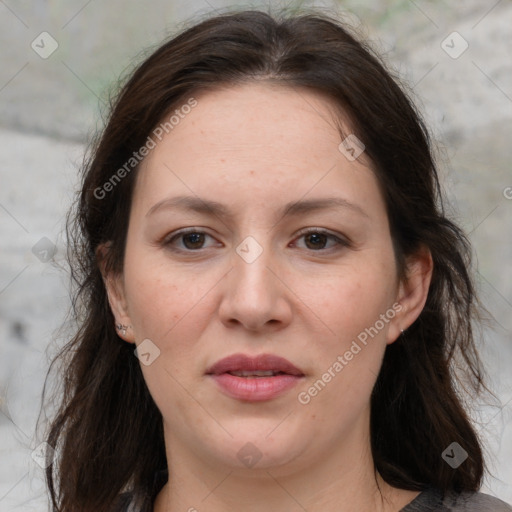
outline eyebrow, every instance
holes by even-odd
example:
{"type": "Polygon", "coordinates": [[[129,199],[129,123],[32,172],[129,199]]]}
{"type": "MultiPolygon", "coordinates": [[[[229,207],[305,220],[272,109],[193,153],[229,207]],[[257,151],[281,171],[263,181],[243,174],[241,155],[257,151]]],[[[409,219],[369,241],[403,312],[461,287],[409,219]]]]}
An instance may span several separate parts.
{"type": "MultiPolygon", "coordinates": [[[[178,197],[167,198],[160,201],[151,207],[146,214],[146,218],[159,211],[176,208],[194,211],[198,213],[213,215],[223,218],[233,218],[234,214],[222,203],[193,196],[176,196],[178,197]]],[[[359,206],[348,201],[340,197],[328,197],[324,198],[312,199],[288,203],[276,214],[277,218],[284,217],[297,216],[312,212],[331,208],[340,209],[348,209],[369,218],[368,214],[359,206]]]]}

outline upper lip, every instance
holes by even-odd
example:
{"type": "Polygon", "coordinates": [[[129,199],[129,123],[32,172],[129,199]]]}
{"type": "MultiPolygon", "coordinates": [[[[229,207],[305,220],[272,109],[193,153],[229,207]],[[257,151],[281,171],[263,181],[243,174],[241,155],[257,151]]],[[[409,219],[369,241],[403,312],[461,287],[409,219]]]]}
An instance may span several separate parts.
{"type": "Polygon", "coordinates": [[[292,375],[303,376],[303,372],[295,366],[289,361],[279,356],[271,354],[263,354],[253,357],[240,353],[229,356],[218,361],[206,370],[207,374],[219,375],[227,372],[242,371],[267,371],[280,372],[292,375]]]}

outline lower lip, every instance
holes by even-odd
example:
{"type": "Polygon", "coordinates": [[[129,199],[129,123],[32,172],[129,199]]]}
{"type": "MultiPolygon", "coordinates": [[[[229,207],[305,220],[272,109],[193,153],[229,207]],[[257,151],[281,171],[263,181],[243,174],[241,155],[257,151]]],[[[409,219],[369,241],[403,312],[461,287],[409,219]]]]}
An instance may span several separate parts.
{"type": "Polygon", "coordinates": [[[270,377],[240,377],[227,373],[211,376],[223,391],[229,396],[236,399],[248,401],[263,401],[272,399],[284,393],[294,387],[302,377],[288,374],[283,374],[270,377]]]}

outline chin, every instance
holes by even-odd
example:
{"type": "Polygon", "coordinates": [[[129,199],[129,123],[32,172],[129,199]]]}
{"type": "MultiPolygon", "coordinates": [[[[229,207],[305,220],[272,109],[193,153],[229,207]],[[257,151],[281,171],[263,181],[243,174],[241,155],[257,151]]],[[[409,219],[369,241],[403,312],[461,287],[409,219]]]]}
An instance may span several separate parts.
{"type": "Polygon", "coordinates": [[[263,427],[261,423],[257,426],[242,428],[238,427],[233,437],[224,438],[224,442],[217,443],[211,452],[212,456],[230,468],[243,469],[256,473],[260,470],[267,470],[283,468],[294,462],[307,448],[308,444],[301,433],[297,433],[298,439],[292,437],[289,430],[268,434],[280,423],[274,421],[270,427],[269,422],[265,421],[263,427]]]}

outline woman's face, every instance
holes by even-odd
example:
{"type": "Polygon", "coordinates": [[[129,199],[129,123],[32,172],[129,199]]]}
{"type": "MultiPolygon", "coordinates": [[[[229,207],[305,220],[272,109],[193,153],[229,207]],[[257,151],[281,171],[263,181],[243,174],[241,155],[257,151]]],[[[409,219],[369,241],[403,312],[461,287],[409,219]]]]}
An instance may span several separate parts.
{"type": "Polygon", "coordinates": [[[167,446],[177,459],[195,457],[203,463],[224,464],[228,467],[280,468],[285,471],[306,466],[340,451],[347,455],[368,443],[370,395],[379,371],[384,351],[415,318],[423,306],[426,291],[410,291],[398,280],[386,209],[374,175],[364,158],[339,149],[341,140],[332,118],[333,106],[324,98],[309,91],[252,83],[195,96],[198,105],[181,110],[181,117],[148,155],[139,170],[130,217],[123,274],[108,292],[117,321],[133,326],[123,337],[138,344],[144,378],[163,417],[167,446]],[[238,357],[208,373],[219,360],[241,354],[250,359],[265,354],[286,359],[295,369],[263,357],[260,367],[238,357]],[[254,370],[271,371],[255,376],[254,370]],[[182,234],[184,228],[197,234],[182,234]],[[215,212],[207,206],[215,201],[215,212]]]}

